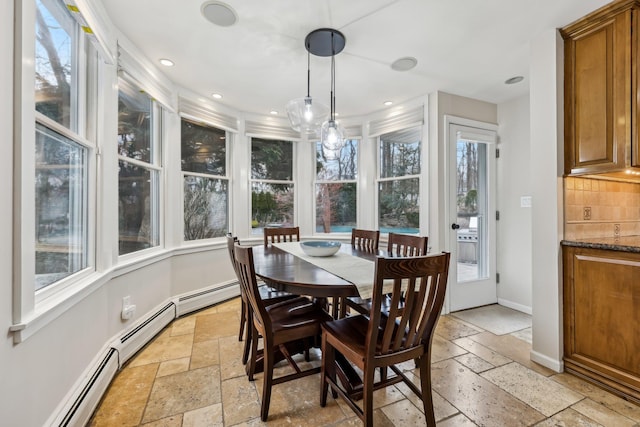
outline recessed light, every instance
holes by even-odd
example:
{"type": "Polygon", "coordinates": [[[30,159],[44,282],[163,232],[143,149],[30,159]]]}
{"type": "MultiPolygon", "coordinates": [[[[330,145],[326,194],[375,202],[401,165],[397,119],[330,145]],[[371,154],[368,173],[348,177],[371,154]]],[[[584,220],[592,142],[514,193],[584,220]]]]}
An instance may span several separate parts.
{"type": "Polygon", "coordinates": [[[278,111],[274,110],[273,110],[269,112],[271,113],[270,114],[274,115],[278,115],[278,111]]]}
{"type": "Polygon", "coordinates": [[[222,99],[223,97],[222,95],[217,93],[213,93],[212,96],[213,98],[218,99],[222,99]]]}
{"type": "Polygon", "coordinates": [[[385,101],[384,104],[385,106],[389,106],[393,104],[393,102],[391,101],[385,101]]]}
{"type": "Polygon", "coordinates": [[[164,58],[163,58],[159,60],[159,63],[164,66],[169,67],[170,67],[174,66],[174,62],[172,60],[164,58]]]}
{"type": "Polygon", "coordinates": [[[407,71],[413,68],[417,65],[417,59],[413,57],[404,57],[398,59],[391,64],[391,68],[396,71],[407,71]]]}
{"type": "Polygon", "coordinates": [[[238,19],[237,13],[235,11],[232,7],[222,2],[216,1],[209,1],[202,4],[201,11],[202,15],[209,21],[216,25],[226,27],[230,26],[236,23],[238,19]]]}
{"type": "Polygon", "coordinates": [[[524,78],[523,76],[515,76],[513,77],[508,79],[503,83],[508,84],[515,84],[520,82],[525,79],[524,78]]]}

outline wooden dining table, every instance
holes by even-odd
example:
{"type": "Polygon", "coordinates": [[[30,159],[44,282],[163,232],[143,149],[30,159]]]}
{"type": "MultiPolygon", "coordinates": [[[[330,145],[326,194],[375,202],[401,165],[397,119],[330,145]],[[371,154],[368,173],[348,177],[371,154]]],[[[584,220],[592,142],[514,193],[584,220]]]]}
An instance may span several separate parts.
{"type": "MultiPolygon", "coordinates": [[[[312,296],[328,307],[328,300],[333,299],[333,307],[332,314],[335,319],[338,315],[338,302],[341,298],[360,296],[357,287],[351,282],[302,258],[275,246],[261,246],[253,246],[254,267],[256,275],[265,281],[269,286],[295,294],[312,296]]],[[[338,364],[344,368],[338,370],[338,374],[351,392],[357,392],[362,386],[361,380],[346,361],[342,364],[338,354],[338,364]]],[[[357,249],[348,244],[341,244],[340,252],[356,257],[365,259],[373,263],[378,255],[383,256],[387,255],[386,251],[369,252],[357,249]]],[[[373,274],[369,280],[373,281],[373,274]]]]}

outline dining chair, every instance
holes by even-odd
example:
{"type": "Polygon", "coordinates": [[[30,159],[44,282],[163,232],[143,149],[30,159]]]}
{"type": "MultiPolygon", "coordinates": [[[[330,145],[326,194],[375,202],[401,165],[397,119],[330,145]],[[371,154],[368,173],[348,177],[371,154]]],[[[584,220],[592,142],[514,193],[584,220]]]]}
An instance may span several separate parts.
{"type": "MultiPolygon", "coordinates": [[[[404,257],[413,256],[423,256],[427,254],[428,246],[428,237],[424,236],[410,235],[394,233],[389,233],[387,240],[387,252],[389,256],[400,256],[404,257]]],[[[343,300],[344,304],[344,309],[340,317],[344,317],[347,307],[353,309],[359,313],[364,314],[368,314],[371,309],[371,299],[362,299],[358,297],[350,297],[343,300]]],[[[383,300],[381,308],[384,314],[387,310],[387,301],[383,300]]]]}
{"type": "Polygon", "coordinates": [[[351,239],[351,243],[352,247],[371,252],[377,251],[379,247],[379,238],[380,234],[379,230],[368,230],[362,229],[352,228],[351,239]]]}
{"type": "Polygon", "coordinates": [[[411,235],[394,233],[390,232],[387,239],[387,252],[396,256],[423,256],[427,254],[428,248],[428,237],[426,236],[411,235]]]}
{"type": "Polygon", "coordinates": [[[376,262],[371,315],[355,315],[325,323],[322,327],[321,406],[325,407],[329,388],[346,401],[367,427],[373,426],[373,391],[403,381],[422,401],[428,426],[436,427],[431,388],[431,345],[435,328],[442,309],[445,296],[450,258],[450,254],[446,252],[438,255],[415,257],[377,257],[376,262]],[[336,378],[336,357],[337,353],[362,372],[362,389],[354,392],[340,386],[336,378]],[[418,360],[420,379],[420,389],[395,365],[411,359],[418,360]],[[384,297],[383,285],[385,281],[392,281],[393,285],[389,316],[383,316],[380,309],[384,297]],[[383,378],[374,384],[375,368],[389,368],[397,375],[383,378]],[[362,409],[355,401],[362,398],[362,409]],[[400,301],[401,295],[406,299],[403,305],[400,301]]]}
{"type": "MultiPolygon", "coordinates": [[[[263,283],[258,288],[260,298],[264,305],[271,305],[298,296],[287,292],[275,290],[263,283]]],[[[242,286],[240,286],[241,306],[241,312],[239,333],[238,340],[242,342],[245,328],[245,324],[250,326],[252,314],[250,305],[248,303],[247,296],[242,286]]],[[[240,241],[229,232],[226,236],[229,256],[238,280],[240,280],[235,259],[234,245],[240,241]]],[[[247,363],[253,337],[251,333],[251,328],[247,326],[242,362],[243,364],[247,363]]]]}
{"type": "Polygon", "coordinates": [[[271,243],[288,242],[294,241],[300,241],[300,236],[299,227],[266,227],[263,229],[264,237],[264,245],[267,246],[271,243]]]}
{"type": "MultiPolygon", "coordinates": [[[[305,297],[298,297],[267,306],[261,300],[254,266],[253,251],[250,246],[241,246],[237,244],[234,247],[237,270],[253,314],[251,324],[252,336],[256,337],[259,333],[263,338],[263,355],[264,377],[261,408],[261,421],[267,421],[269,409],[272,386],[320,372],[320,367],[301,370],[294,360],[287,345],[317,337],[320,333],[322,324],[333,319],[320,306],[305,297]],[[296,372],[273,379],[275,351],[280,351],[296,372]]],[[[249,380],[253,382],[255,369],[258,340],[252,340],[252,355],[250,359],[249,380]]]]}

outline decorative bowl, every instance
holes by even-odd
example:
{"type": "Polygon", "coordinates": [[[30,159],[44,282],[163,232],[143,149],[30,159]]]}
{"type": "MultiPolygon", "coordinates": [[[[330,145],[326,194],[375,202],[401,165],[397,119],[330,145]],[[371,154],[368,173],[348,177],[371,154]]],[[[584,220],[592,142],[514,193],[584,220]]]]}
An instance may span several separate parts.
{"type": "Polygon", "coordinates": [[[322,257],[326,257],[334,255],[341,248],[341,243],[336,241],[306,241],[304,242],[300,242],[300,245],[304,253],[310,256],[322,257]]]}

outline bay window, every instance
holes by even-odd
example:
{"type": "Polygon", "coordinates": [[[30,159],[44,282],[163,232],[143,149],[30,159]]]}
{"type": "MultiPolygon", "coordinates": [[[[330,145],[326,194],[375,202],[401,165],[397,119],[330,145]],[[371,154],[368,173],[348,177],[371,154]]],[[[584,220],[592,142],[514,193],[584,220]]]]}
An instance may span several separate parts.
{"type": "Polygon", "coordinates": [[[378,223],[381,232],[386,233],[391,232],[408,233],[412,234],[419,233],[420,162],[421,134],[419,127],[406,129],[382,134],[379,138],[379,165],[378,188],[378,223]]]}
{"type": "Polygon", "coordinates": [[[117,139],[119,167],[118,176],[118,194],[119,254],[123,255],[158,246],[160,242],[160,183],[161,179],[160,108],[147,94],[128,81],[121,78],[119,82],[118,111],[118,135],[117,139]]]}
{"type": "Polygon", "coordinates": [[[210,126],[193,122],[183,118],[181,122],[181,153],[183,177],[184,231],[184,240],[187,241],[225,236],[229,228],[228,218],[229,206],[229,180],[227,176],[227,136],[226,131],[210,126]]]}
{"type": "Polygon", "coordinates": [[[336,159],[326,159],[323,152],[321,142],[316,142],[316,170],[315,203],[316,208],[315,223],[315,230],[320,233],[343,232],[350,232],[352,228],[356,227],[357,217],[357,185],[358,163],[358,140],[347,140],[339,155],[336,159]]]}
{"type": "Polygon", "coordinates": [[[294,226],[294,192],[293,169],[293,145],[292,141],[273,140],[258,138],[251,138],[251,218],[252,234],[262,234],[262,229],[267,226],[294,226]]]}

